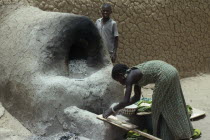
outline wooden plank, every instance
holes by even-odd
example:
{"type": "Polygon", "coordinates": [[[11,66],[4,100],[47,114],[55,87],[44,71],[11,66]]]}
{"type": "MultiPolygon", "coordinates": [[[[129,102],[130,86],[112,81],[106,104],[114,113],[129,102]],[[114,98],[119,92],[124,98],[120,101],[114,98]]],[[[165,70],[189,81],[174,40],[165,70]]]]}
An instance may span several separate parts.
{"type": "Polygon", "coordinates": [[[110,116],[106,119],[101,116],[103,115],[98,115],[97,118],[104,121],[114,125],[123,129],[128,130],[126,131],[132,130],[136,128],[137,128],[139,127],[135,125],[128,122],[122,121],[117,118],[117,117],[110,115],[112,116],[110,116]]]}
{"type": "Polygon", "coordinates": [[[190,119],[194,119],[198,117],[206,115],[205,114],[205,112],[201,110],[194,108],[192,108],[192,112],[193,111],[191,116],[190,119]]]}
{"type": "Polygon", "coordinates": [[[135,130],[131,130],[143,136],[152,140],[161,140],[161,139],[149,134],[136,129],[133,129],[135,130]]]}
{"type": "Polygon", "coordinates": [[[112,116],[110,116],[106,119],[101,116],[103,115],[98,115],[97,118],[104,121],[116,126],[128,131],[132,130],[133,131],[143,136],[152,140],[162,140],[154,136],[147,133],[141,131],[137,129],[135,129],[139,127],[135,125],[128,122],[122,121],[117,118],[117,117],[110,115],[112,116]]]}

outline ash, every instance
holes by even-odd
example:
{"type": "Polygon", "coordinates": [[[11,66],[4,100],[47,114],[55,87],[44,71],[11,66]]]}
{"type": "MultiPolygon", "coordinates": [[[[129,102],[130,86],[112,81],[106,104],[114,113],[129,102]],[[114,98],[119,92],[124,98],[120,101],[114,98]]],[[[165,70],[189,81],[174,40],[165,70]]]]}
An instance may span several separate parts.
{"type": "Polygon", "coordinates": [[[69,64],[69,76],[72,77],[77,77],[79,76],[81,78],[87,76],[88,72],[88,70],[87,61],[85,60],[71,60],[69,64]]]}

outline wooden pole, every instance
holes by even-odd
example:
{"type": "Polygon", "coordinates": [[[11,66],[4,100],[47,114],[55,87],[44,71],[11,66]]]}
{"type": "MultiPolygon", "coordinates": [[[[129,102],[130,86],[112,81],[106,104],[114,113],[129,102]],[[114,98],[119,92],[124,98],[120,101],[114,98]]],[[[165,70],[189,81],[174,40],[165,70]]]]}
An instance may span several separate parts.
{"type": "Polygon", "coordinates": [[[133,129],[132,131],[137,133],[143,136],[152,140],[162,140],[154,136],[149,134],[136,129],[133,129]]]}

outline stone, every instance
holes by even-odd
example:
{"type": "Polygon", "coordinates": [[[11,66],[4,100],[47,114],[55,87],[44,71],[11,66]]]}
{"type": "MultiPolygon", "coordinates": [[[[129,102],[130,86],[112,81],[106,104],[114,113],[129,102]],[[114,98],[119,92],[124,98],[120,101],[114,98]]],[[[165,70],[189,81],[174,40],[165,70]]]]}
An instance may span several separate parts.
{"type": "Polygon", "coordinates": [[[97,116],[97,115],[92,113],[85,110],[79,109],[79,108],[75,106],[73,106],[66,108],[64,111],[66,118],[65,122],[68,124],[68,131],[72,132],[79,133],[83,136],[88,138],[92,140],[100,140],[119,139],[123,139],[123,135],[125,134],[125,131],[119,128],[113,126],[96,118],[97,116]]]}

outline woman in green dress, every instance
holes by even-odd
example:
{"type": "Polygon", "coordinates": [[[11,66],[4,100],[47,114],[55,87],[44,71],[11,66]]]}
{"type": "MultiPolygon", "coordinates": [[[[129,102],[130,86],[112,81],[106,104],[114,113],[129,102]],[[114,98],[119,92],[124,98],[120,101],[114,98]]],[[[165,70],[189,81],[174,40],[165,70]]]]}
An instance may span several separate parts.
{"type": "Polygon", "coordinates": [[[152,115],[153,135],[154,135],[164,140],[175,140],[190,139],[193,133],[193,128],[188,115],[185,102],[180,83],[178,72],[173,66],[165,62],[158,60],[151,60],[153,61],[148,61],[144,63],[140,64],[129,69],[126,65],[122,64],[117,64],[113,67],[112,72],[112,78],[117,81],[121,83],[122,85],[126,85],[126,89],[124,99],[115,106],[107,110],[103,115],[104,118],[106,118],[112,114],[128,105],[132,104],[139,100],[141,96],[141,87],[151,83],[155,83],[155,88],[153,92],[152,99],[153,100],[152,105],[152,115]],[[130,98],[133,84],[134,86],[134,97],[130,98]]]}

